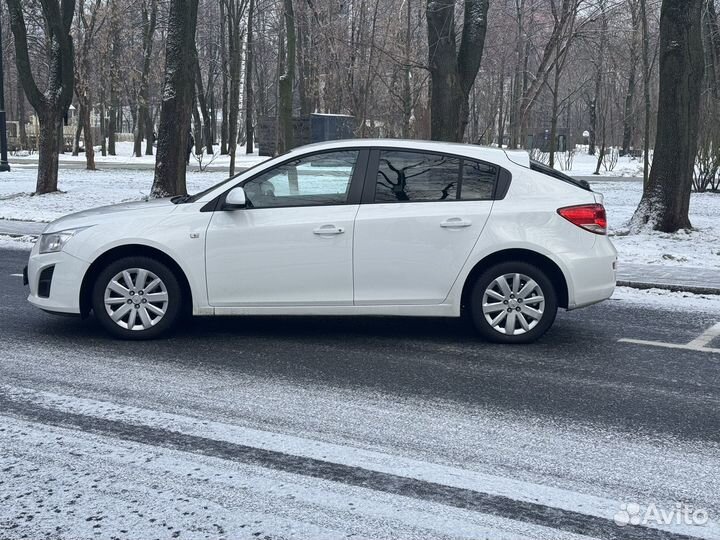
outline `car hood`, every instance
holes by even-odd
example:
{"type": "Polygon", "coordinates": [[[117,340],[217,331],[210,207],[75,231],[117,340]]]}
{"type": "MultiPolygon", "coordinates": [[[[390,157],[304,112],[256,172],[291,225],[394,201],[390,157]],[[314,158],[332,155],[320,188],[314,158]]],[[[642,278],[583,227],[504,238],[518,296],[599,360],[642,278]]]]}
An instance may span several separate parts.
{"type": "Polygon", "coordinates": [[[116,219],[122,219],[124,214],[131,218],[136,218],[140,215],[151,214],[162,216],[168,214],[176,209],[178,205],[172,204],[170,197],[160,199],[152,199],[141,201],[129,202],[95,208],[67,215],[49,224],[43,233],[56,232],[73,228],[110,223],[116,219]]]}

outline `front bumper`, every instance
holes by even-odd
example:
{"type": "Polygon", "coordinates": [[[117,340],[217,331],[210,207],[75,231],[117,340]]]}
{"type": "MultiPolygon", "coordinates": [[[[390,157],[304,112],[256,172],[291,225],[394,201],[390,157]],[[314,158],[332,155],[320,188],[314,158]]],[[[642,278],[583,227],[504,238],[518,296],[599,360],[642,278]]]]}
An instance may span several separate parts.
{"type": "Polygon", "coordinates": [[[23,280],[30,289],[28,301],[35,306],[46,311],[70,314],[80,314],[80,292],[83,278],[90,264],[64,252],[39,254],[37,244],[33,249],[27,266],[23,273],[23,280]],[[43,271],[53,266],[52,279],[48,291],[41,291],[40,282],[43,271]]]}

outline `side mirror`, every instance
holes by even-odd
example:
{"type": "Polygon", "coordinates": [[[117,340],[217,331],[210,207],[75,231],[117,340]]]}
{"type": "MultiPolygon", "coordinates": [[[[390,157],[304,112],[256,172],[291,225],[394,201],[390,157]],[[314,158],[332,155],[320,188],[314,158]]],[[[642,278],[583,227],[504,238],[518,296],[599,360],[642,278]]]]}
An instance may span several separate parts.
{"type": "Polygon", "coordinates": [[[237,187],[229,191],[227,195],[224,202],[223,209],[230,210],[240,209],[245,208],[247,204],[246,197],[243,187],[237,187]]]}

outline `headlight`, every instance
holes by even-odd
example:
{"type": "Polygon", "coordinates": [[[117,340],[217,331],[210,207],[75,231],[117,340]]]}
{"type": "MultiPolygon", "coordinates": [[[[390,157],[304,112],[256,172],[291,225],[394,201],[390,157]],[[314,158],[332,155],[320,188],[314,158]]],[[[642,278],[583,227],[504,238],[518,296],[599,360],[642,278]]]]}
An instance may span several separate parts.
{"type": "Polygon", "coordinates": [[[69,240],[76,234],[81,231],[89,227],[82,227],[80,228],[70,229],[53,233],[47,233],[41,234],[39,242],[39,253],[42,254],[57,252],[61,251],[69,240]]]}

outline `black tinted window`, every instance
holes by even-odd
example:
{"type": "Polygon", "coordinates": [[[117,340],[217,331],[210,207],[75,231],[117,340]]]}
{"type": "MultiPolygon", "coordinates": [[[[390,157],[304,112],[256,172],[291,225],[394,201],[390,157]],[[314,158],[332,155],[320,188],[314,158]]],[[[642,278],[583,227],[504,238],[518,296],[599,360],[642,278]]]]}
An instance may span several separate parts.
{"type": "Polygon", "coordinates": [[[489,164],[467,160],[463,160],[463,171],[460,198],[464,200],[478,199],[485,200],[492,199],[498,171],[497,167],[489,164]]]}
{"type": "Polygon", "coordinates": [[[436,154],[401,151],[381,151],[376,186],[375,202],[407,202],[453,200],[457,198],[457,192],[461,159],[436,154]]]}

